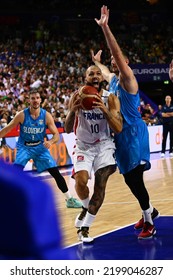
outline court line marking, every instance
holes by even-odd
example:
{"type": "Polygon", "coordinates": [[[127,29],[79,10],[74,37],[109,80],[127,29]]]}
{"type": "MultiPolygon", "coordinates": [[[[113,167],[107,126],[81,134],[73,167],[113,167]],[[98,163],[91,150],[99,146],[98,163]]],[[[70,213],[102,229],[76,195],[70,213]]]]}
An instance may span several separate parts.
{"type": "MultiPolygon", "coordinates": [[[[130,226],[134,225],[136,222],[136,220],[134,223],[128,224],[124,226],[121,226],[120,228],[112,230],[109,231],[95,236],[94,239],[95,239],[102,236],[109,234],[113,232],[115,232],[130,226]]],[[[64,247],[64,249],[70,248],[80,244],[82,244],[82,242],[80,241],[78,242],[64,247]]],[[[173,217],[173,215],[161,215],[158,217],[173,217]]]]}

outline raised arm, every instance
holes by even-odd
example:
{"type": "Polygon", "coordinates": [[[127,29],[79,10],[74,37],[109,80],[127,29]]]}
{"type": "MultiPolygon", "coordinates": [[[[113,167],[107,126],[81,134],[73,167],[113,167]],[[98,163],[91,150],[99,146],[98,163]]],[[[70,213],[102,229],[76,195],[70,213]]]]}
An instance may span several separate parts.
{"type": "Polygon", "coordinates": [[[124,89],[130,93],[135,94],[137,93],[138,89],[138,85],[135,77],[132,70],[128,65],[129,61],[128,60],[124,55],[116,39],[112,33],[108,24],[109,14],[109,9],[107,9],[107,6],[102,6],[101,11],[101,16],[99,20],[95,18],[95,20],[100,27],[101,27],[105,37],[106,41],[111,53],[115,60],[115,62],[119,71],[120,75],[120,83],[124,89]]]}
{"type": "Polygon", "coordinates": [[[91,54],[92,60],[96,66],[97,66],[101,69],[102,73],[103,76],[105,80],[109,83],[110,83],[112,78],[115,74],[110,72],[109,68],[101,63],[101,58],[102,50],[99,50],[95,55],[94,52],[91,48],[91,54]]]}
{"type": "Polygon", "coordinates": [[[20,123],[22,123],[24,118],[24,114],[22,110],[21,112],[18,113],[2,130],[0,130],[0,138],[6,137],[5,136],[6,134],[10,132],[13,128],[17,127],[20,123]]]}

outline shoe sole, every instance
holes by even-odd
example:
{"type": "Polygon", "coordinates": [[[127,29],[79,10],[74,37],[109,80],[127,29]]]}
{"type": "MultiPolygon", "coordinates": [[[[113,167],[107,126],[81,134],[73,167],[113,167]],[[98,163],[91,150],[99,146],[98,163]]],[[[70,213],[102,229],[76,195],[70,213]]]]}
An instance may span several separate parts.
{"type": "Polygon", "coordinates": [[[78,236],[78,240],[83,242],[84,244],[88,244],[93,242],[94,240],[94,238],[91,238],[89,242],[89,240],[87,241],[88,240],[83,240],[81,236],[79,234],[78,236]]]}
{"type": "Polygon", "coordinates": [[[89,240],[91,241],[83,240],[82,238],[78,237],[78,240],[85,244],[93,243],[94,239],[89,240]]]}
{"type": "MultiPolygon", "coordinates": [[[[158,214],[153,220],[152,218],[153,221],[160,217],[160,212],[158,212],[158,214]]],[[[136,229],[134,225],[134,229],[136,230],[140,230],[144,227],[137,228],[136,229]]]]}
{"type": "Polygon", "coordinates": [[[156,230],[154,230],[153,234],[151,236],[147,237],[142,237],[138,236],[138,239],[141,239],[139,240],[144,239],[142,240],[152,239],[156,234],[156,230]]]}
{"type": "Polygon", "coordinates": [[[90,244],[94,242],[94,239],[93,239],[89,241],[86,241],[82,240],[83,244],[90,244]]]}
{"type": "Polygon", "coordinates": [[[82,208],[82,206],[72,206],[74,205],[68,206],[66,205],[67,208],[82,208]]]}

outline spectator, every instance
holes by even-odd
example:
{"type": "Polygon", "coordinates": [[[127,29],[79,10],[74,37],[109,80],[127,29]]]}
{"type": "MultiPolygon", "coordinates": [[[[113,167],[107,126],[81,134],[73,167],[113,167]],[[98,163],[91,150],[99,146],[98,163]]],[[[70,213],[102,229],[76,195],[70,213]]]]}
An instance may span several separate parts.
{"type": "Polygon", "coordinates": [[[160,103],[158,106],[158,109],[154,115],[157,121],[157,125],[162,125],[163,124],[162,111],[162,106],[160,103]]]}
{"type": "Polygon", "coordinates": [[[163,158],[165,157],[166,145],[167,137],[169,132],[170,139],[169,146],[169,156],[172,157],[173,157],[173,104],[171,103],[172,99],[170,95],[167,95],[165,98],[165,103],[162,108],[162,112],[163,130],[162,144],[161,157],[163,158]]]}

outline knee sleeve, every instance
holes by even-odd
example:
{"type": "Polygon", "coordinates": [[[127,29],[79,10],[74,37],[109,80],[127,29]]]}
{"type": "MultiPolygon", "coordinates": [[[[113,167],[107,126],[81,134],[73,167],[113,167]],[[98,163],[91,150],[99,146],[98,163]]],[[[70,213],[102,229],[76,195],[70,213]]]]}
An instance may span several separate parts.
{"type": "Polygon", "coordinates": [[[140,165],[136,167],[136,168],[125,174],[124,173],[124,178],[126,183],[129,187],[131,191],[137,199],[143,211],[149,208],[149,196],[144,183],[143,178],[144,166],[142,165],[140,165]]]}
{"type": "Polygon", "coordinates": [[[68,189],[66,182],[64,178],[60,173],[58,169],[58,167],[52,167],[54,168],[50,168],[47,170],[52,176],[55,180],[59,189],[64,193],[65,193],[69,190],[68,189]]]}

